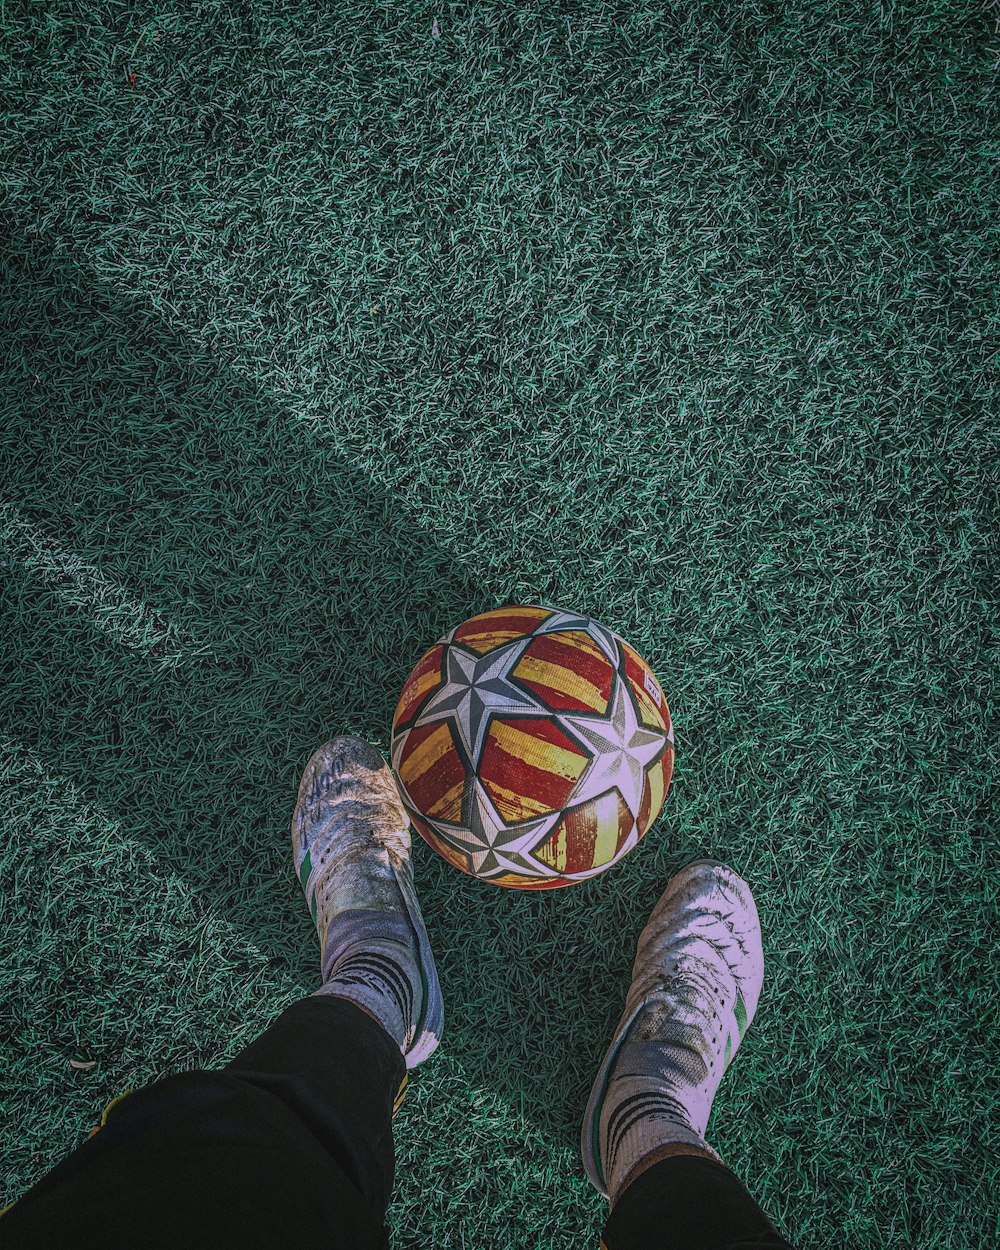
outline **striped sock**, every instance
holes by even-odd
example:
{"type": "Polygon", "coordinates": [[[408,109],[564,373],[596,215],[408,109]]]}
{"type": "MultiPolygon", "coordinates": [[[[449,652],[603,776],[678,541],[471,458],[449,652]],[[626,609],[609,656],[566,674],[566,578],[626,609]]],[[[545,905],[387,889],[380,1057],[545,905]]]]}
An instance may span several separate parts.
{"type": "Polygon", "coordinates": [[[413,937],[408,922],[399,915],[379,911],[353,910],[338,913],[328,930],[323,961],[323,985],[312,996],[329,995],[349,999],[375,1017],[404,1053],[413,1036],[418,996],[422,991],[413,937]]]}
{"type": "Polygon", "coordinates": [[[697,1037],[659,1004],[649,1004],[638,1013],[613,1065],[600,1116],[599,1136],[602,1165],[612,1202],[642,1160],[669,1143],[685,1144],[709,1151],[720,1164],[722,1160],[703,1138],[720,1078],[718,1065],[713,1073],[697,1047],[697,1037]]]}

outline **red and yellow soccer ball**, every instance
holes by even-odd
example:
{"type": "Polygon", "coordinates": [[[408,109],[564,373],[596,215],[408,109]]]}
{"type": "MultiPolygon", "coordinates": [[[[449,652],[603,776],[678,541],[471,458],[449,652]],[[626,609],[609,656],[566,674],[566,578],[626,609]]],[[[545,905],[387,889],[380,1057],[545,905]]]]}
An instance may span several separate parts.
{"type": "Polygon", "coordinates": [[[527,605],[504,607],[476,615],[450,631],[423,655],[405,682],[392,722],[391,765],[406,811],[419,835],[451,865],[480,880],[513,889],[554,889],[586,881],[616,864],[636,846],[658,817],[669,787],[674,761],[673,727],[664,694],[652,670],[621,636],[588,616],[556,608],[527,605]]]}

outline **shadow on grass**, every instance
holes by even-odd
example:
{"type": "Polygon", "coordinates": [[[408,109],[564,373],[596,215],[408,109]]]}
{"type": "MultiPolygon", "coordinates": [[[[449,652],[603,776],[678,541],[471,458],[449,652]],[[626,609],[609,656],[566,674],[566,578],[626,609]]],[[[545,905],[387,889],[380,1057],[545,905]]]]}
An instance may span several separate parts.
{"type": "MultiPolygon", "coordinates": [[[[154,309],[58,252],[53,238],[27,241],[9,259],[1,289],[7,348],[3,493],[28,531],[79,558],[90,576],[112,578],[147,612],[148,642],[109,629],[95,602],[90,609],[8,550],[0,628],[3,724],[12,736],[78,785],[83,793],[269,955],[271,966],[318,978],[318,947],[292,866],[288,831],[299,778],[311,751],[336,732],[358,733],[388,752],[391,715],[406,675],[426,648],[457,621],[509,600],[559,602],[557,586],[525,587],[515,567],[500,585],[479,585],[438,542],[419,497],[373,485],[338,448],[335,413],[320,432],[205,348],[174,331],[154,309]]],[[[612,930],[632,914],[626,884],[643,884],[638,861],[586,885],[542,895],[498,889],[457,873],[413,835],[415,875],[446,996],[445,1050],[454,1050],[472,1081],[532,1115],[567,1146],[575,1146],[582,1108],[613,1023],[602,1012],[586,1014],[604,984],[620,1011],[635,940],[606,953],[595,925],[584,932],[566,909],[599,904],[612,930]],[[470,943],[484,946],[469,962],[470,943]]]]}

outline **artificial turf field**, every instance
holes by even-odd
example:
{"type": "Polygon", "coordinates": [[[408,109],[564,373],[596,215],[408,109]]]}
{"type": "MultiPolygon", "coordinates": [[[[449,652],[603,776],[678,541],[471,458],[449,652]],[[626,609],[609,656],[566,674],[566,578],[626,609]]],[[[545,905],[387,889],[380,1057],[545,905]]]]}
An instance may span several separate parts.
{"type": "Polygon", "coordinates": [[[83,1140],[114,1096],[180,1070],[221,1066],[319,981],[319,944],[291,865],[289,823],[303,764],[334,733],[358,733],[388,752],[390,720],[404,678],[431,642],[466,617],[512,599],[585,611],[625,636],[657,671],[675,721],[676,770],[660,819],[621,865],[581,885],[543,894],[504,890],[460,874],[414,836],[415,875],[446,998],[444,1043],[414,1074],[395,1129],[398,1180],[388,1219],[395,1248],[595,1247],[608,1206],[585,1178],[577,1140],[589,1089],[622,1010],[639,933],[670,876],[693,858],[721,857],[751,882],[762,923],[766,978],[756,1018],[716,1098],[707,1136],[778,1227],[802,1249],[976,1250],[997,1240],[996,757],[1000,5],[937,1],[645,5],[10,4],[0,6],[4,89],[0,123],[0,967],[0,1207],[13,1202],[83,1140]]]}

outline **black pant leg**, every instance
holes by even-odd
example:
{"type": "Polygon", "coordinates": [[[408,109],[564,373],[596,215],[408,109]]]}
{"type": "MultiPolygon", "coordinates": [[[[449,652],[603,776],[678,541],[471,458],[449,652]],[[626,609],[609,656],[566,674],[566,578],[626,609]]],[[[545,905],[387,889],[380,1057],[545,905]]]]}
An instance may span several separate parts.
{"type": "Polygon", "coordinates": [[[610,1215],[602,1237],[602,1250],[795,1250],[778,1232],[738,1178],[727,1168],[710,1159],[695,1156],[675,1155],[649,1167],[622,1193],[610,1215]]]}
{"type": "Polygon", "coordinates": [[[0,1245],[6,1250],[47,1250],[64,1244],[78,1250],[177,1250],[251,1250],[293,1245],[299,1250],[384,1250],[389,1241],[383,1221],[395,1178],[391,1112],[407,1071],[397,1045],[368,1015],[344,1000],[322,997],[294,1003],[256,1040],[222,1070],[178,1073],[128,1095],[110,1110],[106,1124],[57,1165],[0,1218],[0,1245]]]}

